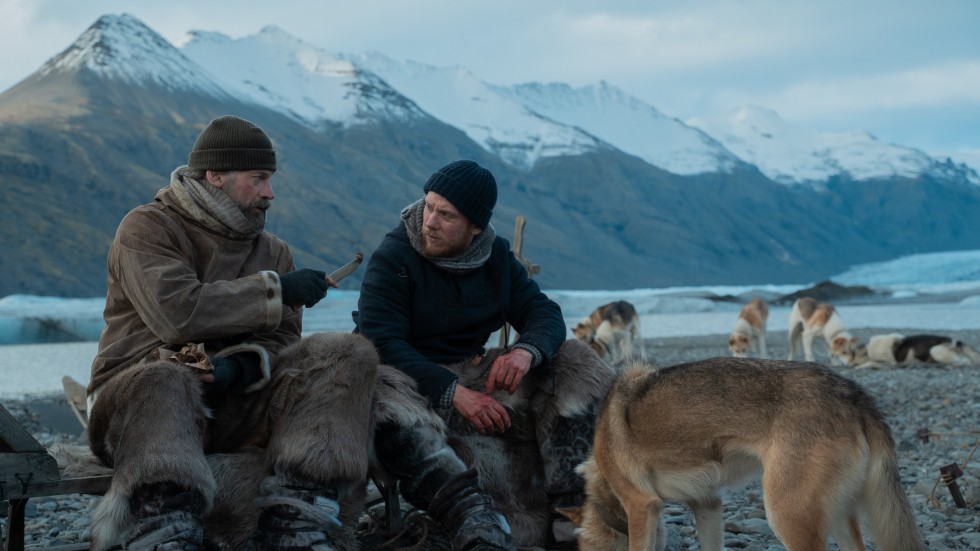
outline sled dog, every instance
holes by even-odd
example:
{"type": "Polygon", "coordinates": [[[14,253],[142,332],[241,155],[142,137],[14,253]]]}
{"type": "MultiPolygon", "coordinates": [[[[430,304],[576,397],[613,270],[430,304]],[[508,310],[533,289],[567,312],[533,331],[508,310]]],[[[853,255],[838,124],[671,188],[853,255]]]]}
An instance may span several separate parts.
{"type": "Polygon", "coordinates": [[[630,356],[646,358],[640,330],[640,319],[633,305],[625,301],[616,301],[599,307],[575,326],[573,333],[577,339],[591,346],[604,361],[613,364],[620,362],[630,356]]]}
{"type": "Polygon", "coordinates": [[[729,349],[733,357],[746,357],[753,349],[760,358],[768,358],[766,342],[766,327],[768,316],[768,306],[761,298],[754,298],[743,307],[739,315],[732,333],[729,338],[729,349]]]}
{"type": "Polygon", "coordinates": [[[586,480],[586,500],[580,509],[563,511],[579,522],[578,541],[580,551],[639,550],[664,549],[665,539],[661,514],[664,501],[682,501],[693,509],[701,550],[721,551],[723,543],[722,504],[718,492],[723,487],[761,475],[766,514],[772,530],[789,551],[826,550],[828,534],[833,536],[841,549],[863,550],[859,518],[865,520],[878,550],[889,551],[926,549],[899,477],[894,439],[873,398],[854,382],[819,364],[746,358],[725,357],[656,370],[645,361],[630,362],[605,399],[598,419],[592,456],[578,468],[586,480]]]}
{"type": "Polygon", "coordinates": [[[925,334],[906,336],[899,334],[873,335],[866,344],[858,345],[852,352],[850,362],[852,366],[862,368],[884,366],[906,366],[917,362],[926,363],[934,363],[959,366],[980,364],[980,353],[972,347],[961,341],[945,336],[925,334]]]}
{"type": "Polygon", "coordinates": [[[848,363],[852,347],[859,341],[847,331],[833,305],[825,303],[819,303],[813,298],[800,298],[793,304],[789,320],[789,352],[788,359],[793,361],[798,345],[802,342],[805,361],[814,361],[813,346],[815,339],[819,336],[825,340],[832,365],[836,362],[844,364],[848,363]]]}

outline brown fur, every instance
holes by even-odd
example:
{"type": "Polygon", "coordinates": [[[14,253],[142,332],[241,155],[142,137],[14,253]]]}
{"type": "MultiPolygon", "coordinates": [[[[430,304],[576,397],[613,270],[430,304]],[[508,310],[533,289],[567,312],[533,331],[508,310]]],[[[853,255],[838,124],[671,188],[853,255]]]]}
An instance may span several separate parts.
{"type": "Polygon", "coordinates": [[[831,361],[846,365],[849,361],[852,349],[858,342],[858,338],[851,335],[844,326],[833,305],[825,303],[819,303],[814,299],[807,297],[796,300],[790,313],[789,324],[789,352],[788,359],[793,360],[798,346],[802,343],[805,361],[814,361],[813,348],[814,340],[819,336],[825,341],[831,361]]]}
{"type": "Polygon", "coordinates": [[[618,363],[630,357],[646,358],[640,327],[640,319],[633,305],[625,301],[616,301],[601,306],[597,308],[573,328],[573,333],[577,339],[591,346],[600,358],[609,363],[618,363]]]}
{"type": "Polygon", "coordinates": [[[93,550],[105,549],[118,539],[123,528],[132,522],[127,501],[137,485],[161,481],[174,481],[203,494],[208,504],[205,516],[216,515],[217,536],[238,543],[250,534],[256,512],[250,500],[258,494],[256,482],[274,473],[338,487],[343,527],[331,532],[341,549],[355,548],[354,532],[366,492],[372,392],[377,377],[377,354],[368,340],[353,334],[323,333],[308,337],[282,351],[272,374],[271,384],[248,394],[229,397],[211,412],[204,406],[197,374],[187,367],[165,362],[145,363],[119,375],[101,388],[89,423],[93,450],[103,464],[114,468],[111,486],[93,513],[93,550]],[[259,462],[255,458],[258,449],[265,450],[259,462]],[[232,532],[220,535],[223,526],[232,532]]]}
{"type": "Polygon", "coordinates": [[[899,479],[896,452],[891,433],[873,399],[854,382],[818,365],[756,359],[716,358],[657,371],[644,362],[634,362],[615,384],[604,403],[598,423],[592,457],[580,469],[586,478],[587,499],[580,513],[579,550],[588,551],[663,549],[663,524],[658,522],[664,501],[683,501],[693,508],[701,550],[720,551],[724,539],[720,489],[761,475],[767,517],[774,532],[789,551],[824,551],[830,534],[842,549],[865,549],[860,537],[859,516],[864,515],[879,549],[884,551],[921,550],[926,549],[899,479]]]}
{"type": "Polygon", "coordinates": [[[761,298],[754,298],[741,309],[737,322],[729,339],[729,350],[733,357],[745,357],[754,349],[760,358],[768,358],[766,342],[767,322],[769,310],[767,304],[761,298]]]}

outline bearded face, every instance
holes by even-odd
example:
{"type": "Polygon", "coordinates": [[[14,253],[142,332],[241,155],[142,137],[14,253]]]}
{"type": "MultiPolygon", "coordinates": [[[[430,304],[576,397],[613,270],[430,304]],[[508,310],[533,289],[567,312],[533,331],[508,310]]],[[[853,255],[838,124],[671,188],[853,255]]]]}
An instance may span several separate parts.
{"type": "Polygon", "coordinates": [[[271,185],[272,172],[264,170],[254,170],[252,171],[238,171],[223,173],[217,173],[209,172],[214,178],[211,183],[225,192],[239,208],[243,214],[258,231],[264,229],[266,218],[266,212],[271,205],[271,201],[275,198],[271,185]]]}
{"type": "Polygon", "coordinates": [[[481,229],[475,226],[446,199],[437,193],[429,191],[425,197],[425,204],[423,212],[423,225],[422,229],[423,249],[426,255],[433,258],[449,258],[461,255],[470,245],[474,237],[480,233],[481,229]]]}

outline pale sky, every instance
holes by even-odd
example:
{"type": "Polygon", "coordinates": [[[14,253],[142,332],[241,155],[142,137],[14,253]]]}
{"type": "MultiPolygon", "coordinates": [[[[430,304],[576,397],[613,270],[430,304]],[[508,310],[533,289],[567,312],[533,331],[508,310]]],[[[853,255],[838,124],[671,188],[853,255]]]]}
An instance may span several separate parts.
{"type": "Polygon", "coordinates": [[[677,119],[727,112],[747,104],[771,108],[787,121],[826,131],[866,130],[885,141],[980,165],[980,3],[976,0],[496,0],[488,3],[471,0],[272,0],[168,0],[159,2],[115,0],[0,0],[0,91],[8,89],[67,47],[102,14],[131,13],[177,46],[189,30],[217,31],[238,39],[271,24],[326,52],[354,54],[368,51],[442,67],[461,65],[486,82],[503,85],[531,82],[561,82],[578,87],[606,81],[677,119]]]}

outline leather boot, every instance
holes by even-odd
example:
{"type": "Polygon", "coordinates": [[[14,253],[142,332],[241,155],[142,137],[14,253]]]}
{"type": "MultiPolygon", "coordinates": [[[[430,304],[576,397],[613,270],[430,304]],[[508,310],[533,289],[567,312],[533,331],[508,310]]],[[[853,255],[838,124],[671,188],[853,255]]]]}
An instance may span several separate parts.
{"type": "Polygon", "coordinates": [[[205,505],[204,497],[197,491],[184,488],[172,482],[162,482],[137,487],[130,498],[129,505],[136,522],[123,533],[123,548],[128,550],[181,551],[197,551],[203,549],[203,530],[200,518],[205,505]]]}
{"type": "Polygon", "coordinates": [[[489,551],[514,550],[515,547],[507,521],[494,507],[492,501],[478,486],[476,470],[470,469],[453,477],[437,492],[428,509],[428,514],[445,526],[451,535],[453,548],[457,551],[489,551]]]}
{"type": "Polygon", "coordinates": [[[250,541],[251,549],[273,551],[334,551],[333,541],[329,533],[329,529],[341,527],[338,517],[340,509],[337,499],[337,492],[329,488],[312,488],[288,483],[275,476],[265,478],[261,486],[262,495],[254,501],[261,510],[257,528],[250,541]]]}

